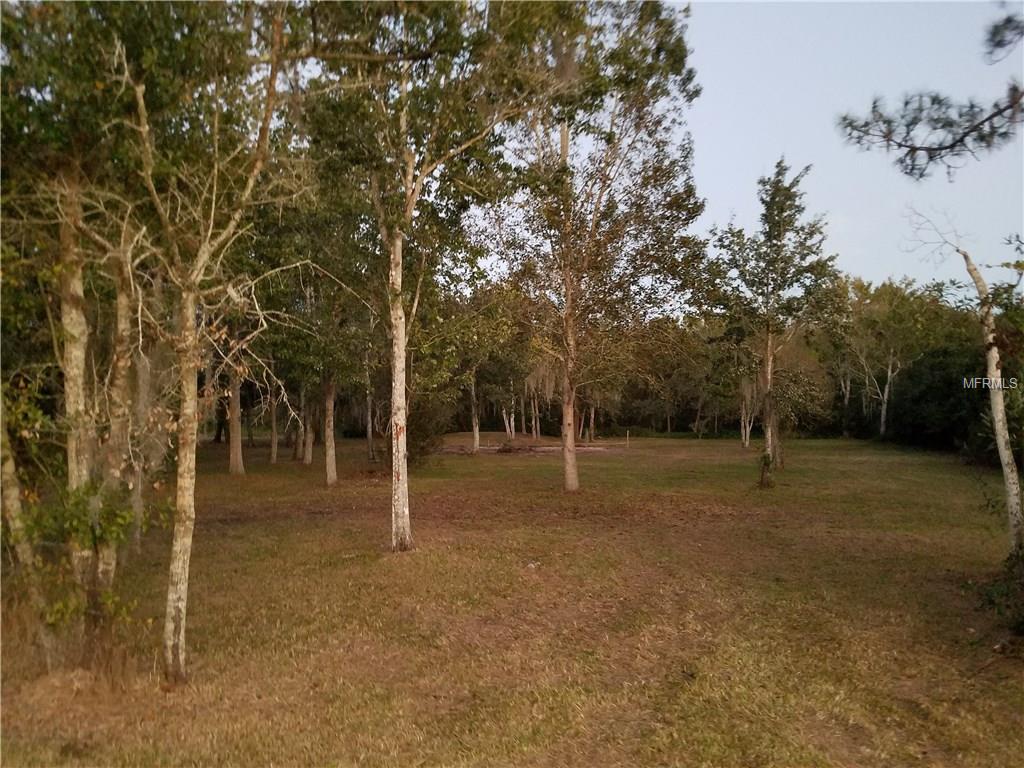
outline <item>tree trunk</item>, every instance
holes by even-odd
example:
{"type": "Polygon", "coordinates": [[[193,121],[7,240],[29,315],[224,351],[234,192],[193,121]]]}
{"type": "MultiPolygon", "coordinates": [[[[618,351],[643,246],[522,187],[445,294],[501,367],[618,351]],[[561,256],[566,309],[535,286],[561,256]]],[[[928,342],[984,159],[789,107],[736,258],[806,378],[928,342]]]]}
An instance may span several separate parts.
{"type": "Polygon", "coordinates": [[[366,411],[366,439],[368,456],[369,462],[376,462],[374,443],[373,395],[369,363],[369,355],[367,354],[364,367],[365,379],[366,411]]]}
{"type": "Polygon", "coordinates": [[[525,440],[527,432],[526,425],[526,406],[527,400],[526,385],[524,380],[523,391],[523,396],[521,400],[520,423],[520,432],[525,440]]]}
{"type": "MultiPolygon", "coordinates": [[[[126,270],[119,270],[116,282],[115,315],[109,396],[109,432],[104,448],[104,491],[112,498],[118,498],[117,492],[127,485],[124,475],[130,462],[131,366],[131,337],[132,305],[130,289],[130,276],[126,270]]],[[[117,540],[105,534],[97,545],[97,602],[93,608],[95,629],[106,631],[107,611],[101,600],[112,588],[117,566],[117,540]]]]}
{"type": "Polygon", "coordinates": [[[741,395],[740,412],[741,445],[745,448],[749,447],[749,434],[747,430],[747,400],[745,393],[741,395]]]}
{"type": "Polygon", "coordinates": [[[39,576],[34,548],[27,535],[21,499],[21,489],[13,454],[9,446],[2,404],[0,402],[0,455],[2,459],[2,474],[0,478],[0,490],[2,497],[3,518],[7,525],[10,539],[19,563],[25,575],[25,583],[30,605],[35,615],[35,628],[47,671],[51,671],[56,660],[57,647],[55,638],[46,621],[47,605],[39,576]]]}
{"type": "Polygon", "coordinates": [[[150,412],[152,380],[151,362],[143,349],[137,351],[135,358],[136,389],[134,407],[135,411],[136,429],[140,435],[143,448],[135,463],[131,494],[132,522],[131,536],[132,550],[138,555],[141,551],[141,542],[142,532],[145,522],[145,507],[143,489],[147,471],[148,445],[154,441],[153,427],[150,423],[150,412]]]}
{"type": "Polygon", "coordinates": [[[595,415],[596,407],[591,404],[589,411],[589,421],[587,437],[587,442],[589,443],[593,442],[595,433],[595,415]]]}
{"type": "MultiPolygon", "coordinates": [[[[508,421],[510,439],[514,441],[516,436],[516,425],[515,421],[516,405],[516,399],[513,393],[510,404],[511,410],[508,421]]],[[[511,388],[511,381],[510,386],[511,388]]]]}
{"type": "Polygon", "coordinates": [[[231,366],[229,372],[230,393],[229,406],[229,434],[230,452],[229,473],[233,475],[245,475],[242,446],[241,406],[240,395],[241,378],[236,368],[231,366]]]}
{"type": "Polygon", "coordinates": [[[200,437],[203,441],[210,439],[209,431],[211,426],[211,422],[215,417],[216,388],[214,380],[214,370],[211,356],[207,356],[204,368],[204,383],[200,403],[200,437]]]}
{"type": "Polygon", "coordinates": [[[402,293],[403,249],[403,235],[397,232],[392,239],[390,253],[389,276],[389,308],[392,343],[391,357],[392,373],[391,421],[392,487],[392,547],[394,551],[405,551],[413,548],[410,514],[407,468],[406,350],[406,319],[402,293]]]}
{"type": "Polygon", "coordinates": [[[300,388],[299,401],[299,417],[294,428],[295,440],[294,438],[292,460],[298,461],[302,458],[304,447],[304,430],[306,422],[305,386],[300,388]]]}
{"type": "Polygon", "coordinates": [[[850,436],[849,425],[849,404],[852,387],[852,377],[849,373],[840,378],[840,384],[843,397],[842,432],[842,436],[847,439],[850,436]]]}
{"type": "Polygon", "coordinates": [[[884,438],[886,434],[888,408],[893,381],[896,374],[893,368],[893,357],[891,351],[887,364],[886,381],[881,398],[879,436],[884,438]]]}
{"type": "Polygon", "coordinates": [[[571,384],[567,373],[563,373],[562,390],[562,445],[564,484],[564,490],[571,492],[579,490],[576,448],[576,437],[573,419],[575,411],[575,392],[571,384]]]}
{"type": "Polygon", "coordinates": [[[480,433],[479,416],[475,385],[476,377],[476,373],[474,370],[470,379],[471,420],[473,437],[472,446],[472,454],[478,454],[480,446],[480,433]]]}
{"type": "Polygon", "coordinates": [[[309,403],[305,410],[305,422],[303,426],[303,434],[302,461],[304,465],[312,465],[315,434],[314,421],[314,408],[312,403],[309,403]]]}
{"type": "Polygon", "coordinates": [[[761,465],[760,488],[771,488],[774,484],[773,474],[775,458],[777,454],[775,444],[777,437],[775,433],[775,421],[773,397],[773,377],[774,351],[771,334],[767,333],[766,353],[764,363],[764,391],[762,420],[764,428],[764,446],[761,465]]]}
{"type": "MultiPolygon", "coordinates": [[[[1012,558],[1024,558],[1024,513],[1022,502],[1020,479],[1012,449],[1006,415],[1003,389],[999,386],[992,386],[989,390],[993,429],[1003,474],[1012,558]]],[[[975,285],[979,298],[980,316],[986,353],[986,376],[995,383],[1001,384],[1002,371],[999,348],[996,343],[995,326],[992,303],[987,284],[968,252],[958,249],[965,262],[965,266],[975,285]]]]}
{"type": "Polygon", "coordinates": [[[325,387],[324,403],[325,407],[324,420],[325,472],[326,483],[328,487],[335,485],[337,481],[337,469],[335,443],[334,412],[336,389],[335,381],[333,376],[328,378],[325,387]]]}
{"type": "MultiPolygon", "coordinates": [[[[63,202],[67,213],[59,225],[60,277],[60,308],[63,345],[61,365],[63,374],[64,411],[67,433],[67,489],[72,496],[83,493],[93,477],[95,436],[87,406],[86,386],[89,333],[84,292],[83,261],[78,245],[75,227],[81,216],[77,178],[65,178],[67,192],[63,202]]],[[[72,570],[82,604],[88,606],[94,603],[96,555],[91,541],[87,542],[73,536],[69,542],[72,570]]],[[[76,634],[85,632],[84,621],[75,628],[76,634]]],[[[84,661],[88,662],[90,649],[86,648],[84,661]]]]}
{"type": "Polygon", "coordinates": [[[188,289],[182,292],[179,318],[181,334],[178,356],[180,396],[181,400],[178,424],[175,514],[163,640],[164,670],[167,681],[176,684],[186,682],[186,620],[189,570],[195,515],[195,491],[198,388],[197,384],[199,343],[196,332],[196,295],[188,289]]]}
{"type": "Polygon", "coordinates": [[[535,441],[538,441],[540,434],[540,426],[536,392],[534,392],[531,397],[532,436],[535,441]]]}
{"type": "Polygon", "coordinates": [[[270,396],[269,405],[270,435],[270,464],[277,464],[279,442],[277,409],[278,403],[278,394],[275,387],[270,396]]]}
{"type": "Polygon", "coordinates": [[[504,405],[501,410],[503,421],[506,439],[511,441],[512,436],[507,409],[504,405]]]}

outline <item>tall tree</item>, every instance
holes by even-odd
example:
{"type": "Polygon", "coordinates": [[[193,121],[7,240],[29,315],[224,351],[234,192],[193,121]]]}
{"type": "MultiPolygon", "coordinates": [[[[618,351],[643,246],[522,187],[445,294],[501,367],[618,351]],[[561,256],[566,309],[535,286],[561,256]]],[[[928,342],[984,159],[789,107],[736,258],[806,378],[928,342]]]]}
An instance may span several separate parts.
{"type": "Polygon", "coordinates": [[[552,40],[551,55],[564,91],[563,96],[531,112],[524,124],[520,151],[528,169],[528,186],[499,218],[506,219],[504,253],[540,314],[536,342],[560,369],[563,484],[566,491],[578,490],[575,413],[580,389],[597,383],[611,356],[621,350],[621,330],[662,302],[692,286],[702,248],[687,230],[703,209],[690,175],[690,140],[672,141],[683,108],[699,94],[685,39],[685,14],[658,3],[588,6],[587,27],[569,28],[552,40]]]}
{"type": "MultiPolygon", "coordinates": [[[[324,84],[347,82],[350,90],[328,89],[330,95],[320,100],[319,141],[348,156],[355,185],[372,205],[377,232],[387,265],[387,310],[391,343],[392,548],[399,552],[413,547],[408,490],[407,341],[421,295],[423,269],[411,288],[405,280],[410,251],[418,235],[417,219],[425,206],[442,207],[474,195],[500,160],[495,154],[498,144],[496,130],[544,93],[548,81],[546,63],[533,48],[545,20],[557,20],[558,9],[513,4],[469,5],[440,3],[423,5],[368,5],[361,9],[367,23],[365,55],[342,62],[324,56],[324,84]]],[[[348,38],[348,9],[333,7],[318,16],[318,30],[322,40],[348,38]]]]}
{"type": "Polygon", "coordinates": [[[764,443],[761,464],[761,487],[773,485],[773,471],[780,455],[780,440],[774,399],[775,365],[777,356],[793,339],[797,333],[829,308],[836,276],[833,256],[822,257],[824,223],[821,218],[805,219],[804,193],[800,185],[809,168],[789,177],[789,166],[780,158],[772,175],[758,180],[759,198],[762,208],[760,230],[750,235],[733,224],[715,233],[715,244],[720,253],[720,263],[727,276],[722,295],[725,305],[757,335],[760,346],[760,381],[764,443]]]}

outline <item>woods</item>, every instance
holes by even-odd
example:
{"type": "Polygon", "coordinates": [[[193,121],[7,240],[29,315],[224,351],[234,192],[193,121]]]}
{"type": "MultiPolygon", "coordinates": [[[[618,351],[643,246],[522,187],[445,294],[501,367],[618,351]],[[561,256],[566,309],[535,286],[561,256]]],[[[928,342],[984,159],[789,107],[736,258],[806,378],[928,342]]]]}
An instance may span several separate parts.
{"type": "MultiPolygon", "coordinates": [[[[431,537],[465,492],[485,520],[515,497],[520,507],[584,515],[610,487],[591,460],[615,473],[637,439],[642,460],[663,468],[645,441],[658,437],[673,460],[657,483],[713,488],[717,474],[693,475],[687,462],[725,445],[745,494],[728,491],[732,515],[792,501],[792,486],[819,470],[814,441],[827,438],[820,468],[840,479],[857,470],[832,443],[944,450],[984,478],[998,470],[1003,492],[991,505],[1008,525],[1006,573],[1024,575],[1024,525],[1020,473],[1024,457],[1024,270],[1019,221],[1007,221],[998,248],[969,244],[947,217],[912,214],[907,226],[917,248],[963,262],[966,281],[903,277],[900,262],[883,281],[845,270],[828,237],[834,216],[815,197],[822,169],[771,147],[755,186],[735,187],[735,199],[757,200],[757,220],[710,221],[698,173],[701,145],[688,120],[703,91],[686,9],[661,3],[24,3],[3,5],[2,425],[5,616],[27,610],[31,651],[43,669],[110,669],[131,635],[158,649],[166,689],[183,690],[206,674],[186,630],[194,609],[192,559],[214,531],[201,525],[203,482],[220,483],[259,508],[271,498],[290,514],[328,497],[375,504],[371,527],[396,573],[460,544],[457,526],[440,540],[412,534],[422,498],[431,537]],[[160,638],[134,629],[138,583],[161,585],[160,638]],[[498,491],[505,457],[543,467],[520,488],[498,491]],[[430,474],[458,459],[448,501],[439,505],[430,474]],[[266,479],[300,476],[309,490],[285,501],[266,479]],[[476,473],[490,473],[495,491],[481,495],[476,473]]],[[[876,100],[866,117],[840,116],[837,140],[894,153],[898,171],[923,183],[937,163],[953,173],[972,157],[1019,142],[1021,84],[1013,82],[991,107],[955,103],[937,91],[909,96],[895,113],[876,100]]],[[[988,29],[987,55],[1010,55],[1021,38],[1020,14],[1009,14],[988,29]]],[[[407,576],[376,585],[400,600],[407,576]]]]}

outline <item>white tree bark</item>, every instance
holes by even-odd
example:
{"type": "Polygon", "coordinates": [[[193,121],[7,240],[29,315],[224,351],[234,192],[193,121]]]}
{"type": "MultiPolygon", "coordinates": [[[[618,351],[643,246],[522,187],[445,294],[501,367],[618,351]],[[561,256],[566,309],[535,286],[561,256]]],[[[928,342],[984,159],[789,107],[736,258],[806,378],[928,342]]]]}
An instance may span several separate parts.
{"type": "Polygon", "coordinates": [[[407,448],[406,372],[406,319],[402,292],[403,252],[403,234],[397,233],[391,238],[389,273],[389,312],[392,342],[391,357],[392,375],[391,422],[392,472],[392,546],[394,551],[405,551],[413,548],[409,502],[407,448]]]}
{"type": "Polygon", "coordinates": [[[575,403],[575,391],[570,382],[568,374],[564,372],[562,386],[562,429],[563,481],[564,490],[571,492],[577,491],[579,487],[574,421],[575,403]]]}
{"type": "Polygon", "coordinates": [[[473,370],[470,380],[470,389],[471,419],[473,439],[472,444],[472,452],[474,455],[479,453],[480,443],[480,431],[478,406],[476,394],[476,371],[473,370]]]}
{"type": "Polygon", "coordinates": [[[178,426],[175,515],[164,627],[163,648],[165,677],[172,683],[186,682],[186,622],[189,570],[195,515],[196,446],[198,423],[198,387],[197,383],[199,342],[196,331],[196,294],[190,290],[184,290],[181,295],[179,317],[180,336],[178,352],[180,403],[178,426]]]}
{"type": "Polygon", "coordinates": [[[763,425],[764,431],[764,446],[762,455],[760,485],[763,489],[774,485],[773,473],[777,451],[775,444],[776,436],[775,432],[776,426],[773,397],[773,386],[774,346],[771,333],[767,333],[765,358],[763,363],[764,369],[763,425]]]}
{"type": "MultiPolygon", "coordinates": [[[[1002,469],[1012,557],[1024,557],[1024,512],[1022,508],[1020,477],[1012,450],[1006,416],[1003,388],[994,386],[989,389],[993,429],[1002,469]]],[[[966,268],[975,285],[979,298],[979,309],[985,347],[986,365],[986,376],[991,380],[1000,380],[1002,375],[1000,354],[995,337],[996,328],[991,297],[987,283],[967,251],[957,248],[964,260],[966,268]]]]}
{"type": "Polygon", "coordinates": [[[337,482],[337,471],[334,418],[334,410],[336,390],[335,378],[329,377],[325,385],[324,400],[325,407],[324,420],[325,476],[327,486],[334,486],[337,482]]]}
{"type": "Polygon", "coordinates": [[[236,368],[232,365],[229,372],[230,387],[229,402],[229,440],[230,448],[229,473],[233,475],[244,475],[245,471],[242,444],[242,429],[240,396],[241,378],[236,368]]]}
{"type": "Polygon", "coordinates": [[[894,370],[893,355],[891,351],[887,363],[886,380],[881,396],[881,401],[879,431],[879,437],[885,437],[887,429],[887,424],[888,408],[893,381],[896,374],[894,370]]]}

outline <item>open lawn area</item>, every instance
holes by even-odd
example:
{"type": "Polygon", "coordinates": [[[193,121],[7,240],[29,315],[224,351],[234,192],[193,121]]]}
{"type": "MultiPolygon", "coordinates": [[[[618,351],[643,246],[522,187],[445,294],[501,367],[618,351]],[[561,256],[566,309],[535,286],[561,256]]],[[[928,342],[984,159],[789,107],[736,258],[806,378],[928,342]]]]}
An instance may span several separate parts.
{"type": "Polygon", "coordinates": [[[201,447],[188,625],[191,683],[174,691],[160,688],[159,647],[170,533],[160,529],[148,533],[142,557],[127,564],[118,577],[138,602],[138,672],[113,682],[65,672],[37,679],[21,666],[13,644],[3,645],[3,764],[20,765],[711,766],[1014,766],[1024,753],[1024,662],[994,613],[981,607],[978,584],[996,572],[1007,549],[1005,516],[984,509],[986,495],[999,498],[999,474],[964,466],[954,457],[851,441],[789,441],[776,489],[757,490],[757,454],[734,441],[645,439],[580,454],[581,492],[565,494],[558,453],[437,455],[412,472],[413,553],[390,553],[390,474],[365,460],[363,442],[341,441],[338,486],[325,489],[321,453],[310,468],[289,460],[269,466],[266,448],[246,449],[246,477],[228,476],[225,447],[201,447]]]}

